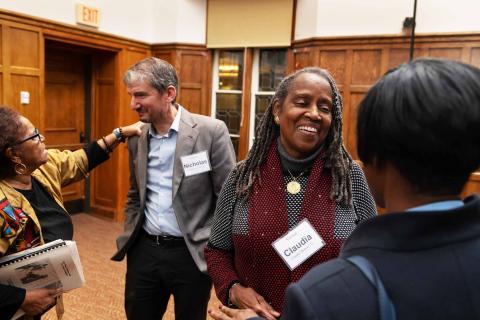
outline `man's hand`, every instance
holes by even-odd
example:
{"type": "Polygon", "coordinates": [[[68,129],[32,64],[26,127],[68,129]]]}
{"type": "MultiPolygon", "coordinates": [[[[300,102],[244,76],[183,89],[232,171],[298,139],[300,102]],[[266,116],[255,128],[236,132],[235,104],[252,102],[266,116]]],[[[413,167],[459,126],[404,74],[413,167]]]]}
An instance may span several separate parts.
{"type": "Polygon", "coordinates": [[[62,289],[52,289],[40,288],[42,289],[27,290],[24,300],[20,308],[24,311],[27,315],[32,316],[40,314],[51,306],[55,304],[55,298],[62,293],[62,289]]]}
{"type": "Polygon", "coordinates": [[[264,298],[253,289],[248,287],[244,287],[240,284],[238,284],[233,286],[230,290],[230,299],[232,303],[236,306],[241,309],[252,309],[256,313],[261,316],[269,320],[274,320],[281,315],[280,313],[274,310],[271,305],[266,302],[264,298]]]}
{"type": "Polygon", "coordinates": [[[208,312],[211,317],[216,320],[244,320],[249,319],[249,318],[258,316],[253,310],[249,309],[232,309],[221,305],[218,310],[209,309],[208,312]]]}

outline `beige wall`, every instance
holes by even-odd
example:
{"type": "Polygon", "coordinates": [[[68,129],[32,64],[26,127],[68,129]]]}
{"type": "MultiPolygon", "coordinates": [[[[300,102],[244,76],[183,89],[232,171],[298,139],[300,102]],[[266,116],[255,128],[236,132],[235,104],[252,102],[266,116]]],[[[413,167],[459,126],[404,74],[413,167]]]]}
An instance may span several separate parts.
{"type": "MultiPolygon", "coordinates": [[[[181,43],[206,44],[207,0],[81,0],[0,0],[0,8],[69,24],[75,25],[75,4],[79,2],[98,8],[102,11],[99,31],[150,43],[181,43]]],[[[413,14],[413,0],[297,0],[297,9],[294,39],[298,40],[316,37],[329,37],[359,35],[395,35],[401,33],[404,18],[413,14]]],[[[422,0],[418,2],[417,17],[417,33],[480,32],[480,0],[422,0]]]]}
{"type": "MultiPolygon", "coordinates": [[[[295,40],[307,39],[314,37],[328,37],[362,35],[397,35],[401,33],[403,21],[407,16],[413,16],[413,0],[324,0],[297,0],[297,12],[296,19],[295,40]]],[[[416,33],[480,32],[480,0],[420,0],[417,7],[417,24],[416,33]]]]}
{"type": "Polygon", "coordinates": [[[75,25],[75,12],[76,4],[80,3],[97,8],[101,11],[100,25],[98,31],[112,34],[149,43],[176,42],[183,43],[205,43],[206,17],[206,0],[95,0],[0,0],[0,8],[41,18],[68,24],[75,25]]]}

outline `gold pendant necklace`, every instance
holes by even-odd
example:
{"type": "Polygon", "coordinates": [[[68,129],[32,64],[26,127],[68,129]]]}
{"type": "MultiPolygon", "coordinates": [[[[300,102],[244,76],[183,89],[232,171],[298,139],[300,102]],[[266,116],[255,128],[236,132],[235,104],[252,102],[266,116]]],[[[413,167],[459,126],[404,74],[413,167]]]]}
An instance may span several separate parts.
{"type": "Polygon", "coordinates": [[[287,169],[292,179],[287,185],[287,191],[291,194],[296,194],[300,192],[301,191],[301,187],[300,183],[296,180],[299,178],[303,175],[304,172],[302,172],[296,177],[294,177],[288,169],[287,169]]]}

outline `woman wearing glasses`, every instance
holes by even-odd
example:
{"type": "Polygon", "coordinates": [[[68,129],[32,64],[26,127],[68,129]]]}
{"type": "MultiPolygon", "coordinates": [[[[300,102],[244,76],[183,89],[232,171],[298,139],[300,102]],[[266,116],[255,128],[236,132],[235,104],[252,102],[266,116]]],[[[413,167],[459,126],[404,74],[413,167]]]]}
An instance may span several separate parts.
{"type": "MultiPolygon", "coordinates": [[[[58,239],[70,240],[73,236],[73,225],[70,217],[65,209],[61,192],[62,187],[85,178],[89,171],[109,158],[109,153],[122,141],[127,137],[140,134],[141,122],[117,129],[112,133],[76,151],[49,149],[45,149],[45,138],[29,120],[8,107],[0,107],[0,257],[58,239]]],[[[61,293],[54,289],[46,289],[26,290],[0,284],[0,319],[9,319],[20,308],[28,315],[32,316],[40,314],[53,304],[55,297],[61,293]]]]}

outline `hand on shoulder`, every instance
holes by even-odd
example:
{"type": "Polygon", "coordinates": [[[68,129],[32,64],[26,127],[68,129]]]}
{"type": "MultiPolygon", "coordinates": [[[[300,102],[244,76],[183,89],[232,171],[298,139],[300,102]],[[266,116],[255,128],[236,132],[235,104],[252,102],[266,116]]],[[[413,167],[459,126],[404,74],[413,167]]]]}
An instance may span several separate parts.
{"type": "Polygon", "coordinates": [[[141,128],[145,123],[144,123],[140,121],[137,122],[132,124],[124,127],[122,127],[122,134],[127,138],[133,136],[140,136],[142,132],[141,129],[141,128]]]}

